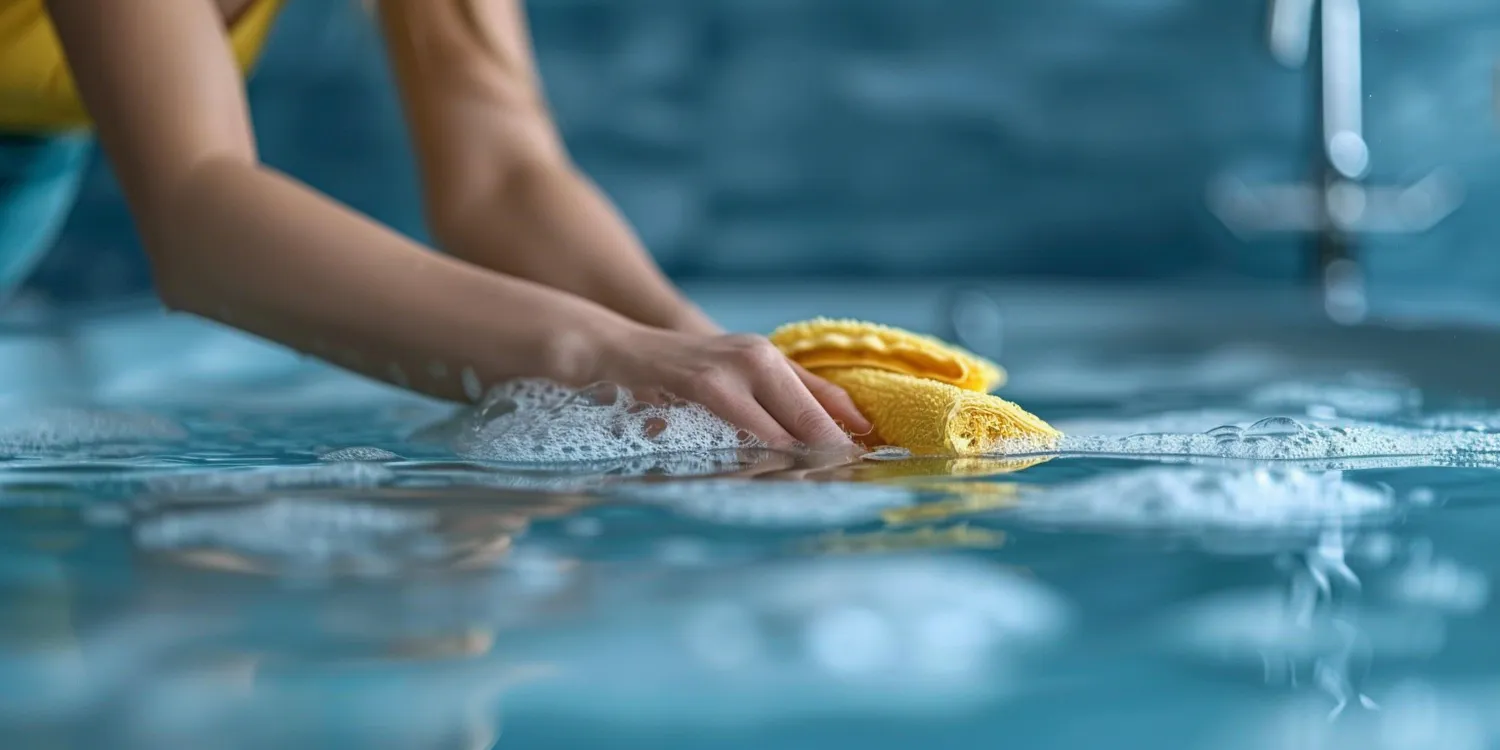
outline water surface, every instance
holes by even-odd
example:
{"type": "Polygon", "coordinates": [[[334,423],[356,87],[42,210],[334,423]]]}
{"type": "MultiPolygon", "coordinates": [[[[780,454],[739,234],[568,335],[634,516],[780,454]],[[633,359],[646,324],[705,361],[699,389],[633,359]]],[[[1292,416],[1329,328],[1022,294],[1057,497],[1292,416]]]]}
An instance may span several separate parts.
{"type": "MultiPolygon", "coordinates": [[[[748,449],[651,453],[674,428],[581,449],[587,461],[538,461],[559,446],[525,446],[526,428],[556,434],[557,403],[466,413],[382,391],[359,391],[332,375],[248,394],[21,409],[0,416],[0,607],[0,722],[22,747],[671,747],[968,746],[1003,742],[1017,747],[1482,748],[1500,743],[1500,654],[1491,642],[1500,455],[1500,411],[1387,382],[1279,381],[1234,394],[1181,392],[1169,402],[1027,402],[1069,434],[1058,455],[912,458],[886,449],[849,463],[748,449]]],[[[625,405],[608,424],[642,427],[625,405]]],[[[615,409],[598,397],[567,409],[615,409]]]]}

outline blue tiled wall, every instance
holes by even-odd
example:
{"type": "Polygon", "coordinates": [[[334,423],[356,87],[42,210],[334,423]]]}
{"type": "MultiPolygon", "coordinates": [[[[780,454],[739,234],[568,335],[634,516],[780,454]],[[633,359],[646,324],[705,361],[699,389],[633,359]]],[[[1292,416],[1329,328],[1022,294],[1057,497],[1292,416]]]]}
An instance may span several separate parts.
{"type": "MultiPolygon", "coordinates": [[[[1291,180],[1306,176],[1313,142],[1311,89],[1305,74],[1278,68],[1264,49],[1265,0],[534,0],[528,6],[549,95],[577,159],[619,203],[668,270],[681,276],[845,274],[1072,274],[1137,277],[1229,273],[1290,278],[1305,264],[1296,242],[1235,240],[1204,208],[1204,186],[1225,171],[1256,179],[1291,180]]],[[[1366,114],[1376,181],[1412,181],[1438,165],[1452,169],[1467,183],[1468,203],[1435,231],[1417,238],[1372,240],[1369,249],[1375,283],[1500,284],[1500,261],[1489,249],[1500,225],[1500,135],[1494,104],[1495,66],[1500,56],[1500,4],[1489,0],[1365,0],[1366,114]]],[[[414,176],[377,34],[351,0],[295,0],[283,19],[251,91],[266,158],[411,234],[422,236],[414,176]]],[[[50,273],[89,289],[144,283],[107,177],[97,174],[50,273]]]]}

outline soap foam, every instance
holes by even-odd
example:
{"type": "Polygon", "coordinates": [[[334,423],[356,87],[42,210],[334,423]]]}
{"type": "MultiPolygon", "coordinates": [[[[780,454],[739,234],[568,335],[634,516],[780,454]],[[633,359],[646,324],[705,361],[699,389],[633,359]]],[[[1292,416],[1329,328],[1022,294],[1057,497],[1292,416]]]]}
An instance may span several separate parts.
{"type": "MultiPolygon", "coordinates": [[[[1065,434],[1053,454],[1209,458],[1298,462],[1359,459],[1382,459],[1397,464],[1425,463],[1440,465],[1487,465],[1500,461],[1500,436],[1466,431],[1446,431],[1351,420],[1301,420],[1283,416],[1264,416],[1246,412],[1196,411],[1163,414],[1136,420],[1078,422],[1060,425],[1065,434]]],[[[1026,452],[1011,450],[1008,455],[1020,455],[1026,452]]]]}
{"type": "Polygon", "coordinates": [[[1343,480],[1339,473],[1312,473],[1294,469],[1217,470],[1183,467],[1165,467],[1131,471],[1020,494],[1018,512],[1023,517],[1050,525],[1075,527],[1172,529],[1277,530],[1321,525],[1335,521],[1366,520],[1391,514],[1396,503],[1388,492],[1343,480]]]}
{"type": "Polygon", "coordinates": [[[613,722],[656,726],[756,726],[850,712],[932,720],[967,715],[1014,691],[1030,690],[1033,659],[1065,638],[1075,619],[1070,603],[1038,580],[974,557],[884,555],[768,560],[753,566],[711,566],[673,576],[643,590],[622,590],[609,618],[590,618],[580,629],[555,636],[587,647],[575,652],[541,701],[563,700],[567,709],[613,722]]]}
{"type": "Polygon", "coordinates": [[[163,475],[147,479],[146,486],[150,491],[163,494],[212,493],[217,494],[257,494],[272,490],[296,488],[361,488],[377,486],[394,478],[394,472],[377,464],[361,462],[340,462],[309,466],[252,468],[248,469],[199,471],[163,475]]]}
{"type": "Polygon", "coordinates": [[[1474,614],[1484,609],[1490,603],[1491,585],[1489,578],[1482,572],[1460,564],[1453,560],[1423,557],[1413,560],[1389,585],[1395,599],[1409,605],[1458,614],[1474,614]]]}
{"type": "Polygon", "coordinates": [[[629,390],[605,383],[576,391],[545,380],[516,380],[493,389],[477,408],[468,413],[471,428],[458,434],[454,447],[462,456],[475,460],[520,464],[575,463],[664,454],[685,453],[698,454],[762,446],[759,442],[698,404],[676,401],[656,405],[635,399],[629,390]]]}
{"type": "MultiPolygon", "coordinates": [[[[990,455],[1106,455],[1307,462],[1328,461],[1330,469],[1375,463],[1465,465],[1500,463],[1500,434],[1484,434],[1483,428],[1500,422],[1499,416],[1409,417],[1404,424],[1368,421],[1367,417],[1404,417],[1420,406],[1420,392],[1399,385],[1369,384],[1326,385],[1294,382],[1267,386],[1249,396],[1253,408],[1188,410],[1128,419],[1059,420],[1054,423],[1065,435],[1048,451],[1026,441],[1003,441],[990,455]],[[1301,409],[1295,418],[1265,411],[1272,406],[1301,409]]],[[[637,401],[627,389],[605,384],[575,390],[545,380],[523,379],[496,387],[479,405],[427,432],[469,459],[500,463],[572,465],[675,454],[703,455],[760,445],[755,439],[698,405],[682,402],[659,404],[637,401]]]]}
{"type": "Polygon", "coordinates": [[[318,456],[319,461],[332,463],[345,462],[374,462],[397,461],[401,460],[401,456],[385,449],[368,446],[358,446],[329,451],[318,456]]]}
{"type": "Polygon", "coordinates": [[[883,511],[913,505],[917,493],[903,488],[870,484],[835,482],[828,483],[718,479],[627,485],[613,494],[627,500],[666,506],[686,516],[729,525],[833,528],[878,520],[883,511]]]}
{"type": "Polygon", "coordinates": [[[150,442],[183,439],[186,435],[184,428],[173,420],[147,413],[58,408],[60,409],[31,410],[0,416],[0,454],[27,454],[109,444],[150,442]]]}

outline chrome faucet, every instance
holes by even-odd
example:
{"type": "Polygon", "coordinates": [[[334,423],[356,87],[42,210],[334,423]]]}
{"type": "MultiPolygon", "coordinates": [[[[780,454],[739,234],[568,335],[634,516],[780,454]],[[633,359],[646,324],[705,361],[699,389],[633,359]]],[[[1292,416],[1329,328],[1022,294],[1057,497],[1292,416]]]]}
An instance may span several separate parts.
{"type": "Polygon", "coordinates": [[[1220,178],[1209,190],[1210,208],[1231,230],[1244,237],[1267,232],[1313,233],[1316,237],[1313,272],[1326,312],[1336,323],[1361,323],[1367,312],[1364,271],[1359,262],[1355,238],[1362,233],[1423,233],[1452,213],[1462,200],[1460,185],[1440,170],[1407,187],[1367,186],[1363,180],[1369,169],[1371,154],[1364,136],[1360,0],[1270,0],[1268,43],[1273,59],[1290,68],[1305,68],[1312,46],[1313,29],[1318,28],[1320,61],[1313,78],[1320,97],[1320,147],[1315,158],[1316,180],[1308,184],[1253,186],[1233,177],[1220,178]]]}

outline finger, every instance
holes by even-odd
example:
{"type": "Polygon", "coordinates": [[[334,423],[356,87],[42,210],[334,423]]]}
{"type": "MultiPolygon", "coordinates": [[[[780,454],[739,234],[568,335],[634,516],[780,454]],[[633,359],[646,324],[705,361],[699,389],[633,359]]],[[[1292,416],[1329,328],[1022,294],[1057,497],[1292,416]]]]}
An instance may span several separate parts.
{"type": "Polygon", "coordinates": [[[763,442],[767,446],[777,449],[788,449],[794,447],[800,440],[786,428],[757,401],[745,406],[735,405],[714,411],[724,419],[746,431],[763,442]]]}
{"type": "Polygon", "coordinates": [[[793,370],[789,361],[783,360],[762,373],[754,392],[756,399],[775,420],[794,438],[811,448],[844,448],[852,446],[852,442],[793,370]]]}
{"type": "Polygon", "coordinates": [[[792,367],[807,388],[834,420],[841,423],[852,433],[858,436],[868,435],[873,432],[874,426],[859,410],[846,391],[823,378],[812,373],[799,364],[792,362],[792,367]]]}
{"type": "Polygon", "coordinates": [[[695,383],[693,401],[700,404],[716,415],[754,436],[772,448],[784,449],[792,447],[797,441],[758,401],[745,385],[721,385],[714,381],[695,383]]]}

